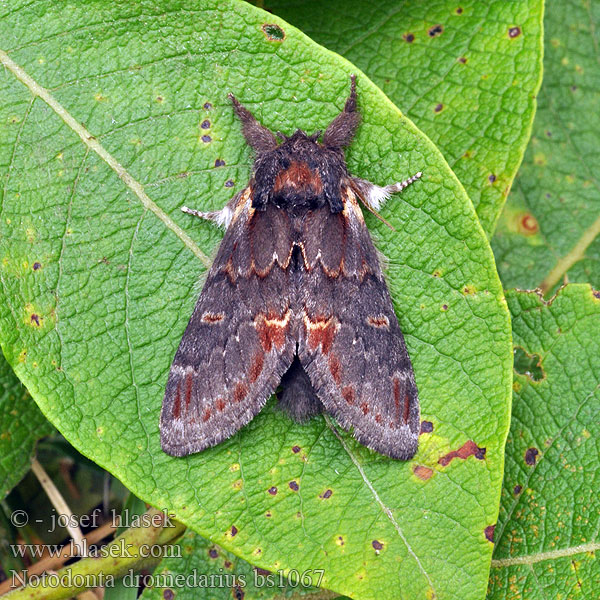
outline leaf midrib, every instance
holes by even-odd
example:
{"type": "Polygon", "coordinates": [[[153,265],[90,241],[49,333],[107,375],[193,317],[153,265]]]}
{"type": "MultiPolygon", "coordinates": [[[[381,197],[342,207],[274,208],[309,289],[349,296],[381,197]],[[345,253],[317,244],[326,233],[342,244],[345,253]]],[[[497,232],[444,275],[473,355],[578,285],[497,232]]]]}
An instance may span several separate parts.
{"type": "Polygon", "coordinates": [[[200,261],[207,269],[210,265],[210,260],[186,232],[173,221],[146,193],[143,186],[104,148],[100,142],[59,103],[48,90],[35,81],[25,70],[12,60],[6,52],[0,49],[0,63],[14,75],[16,79],[26,86],[34,97],[38,97],[50,107],[61,119],[81,140],[85,146],[96,153],[118,176],[121,180],[134,194],[143,206],[150,211],[170,229],[181,241],[200,261]]]}

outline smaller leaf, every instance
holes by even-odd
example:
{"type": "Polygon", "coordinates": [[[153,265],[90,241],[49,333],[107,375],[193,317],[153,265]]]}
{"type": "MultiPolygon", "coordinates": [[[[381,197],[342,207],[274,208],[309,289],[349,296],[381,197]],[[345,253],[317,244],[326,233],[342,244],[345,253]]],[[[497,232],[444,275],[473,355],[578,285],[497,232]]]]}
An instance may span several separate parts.
{"type": "Polygon", "coordinates": [[[499,272],[505,288],[533,289],[539,286],[547,294],[552,294],[567,276],[569,282],[586,282],[600,288],[600,183],[596,174],[599,158],[600,114],[598,110],[600,71],[598,56],[598,29],[600,25],[600,3],[583,3],[571,0],[548,3],[545,24],[544,82],[539,94],[537,111],[530,144],[492,241],[499,272]]]}
{"type": "Polygon", "coordinates": [[[537,368],[544,372],[540,380],[515,368],[513,413],[511,428],[506,447],[506,464],[499,519],[495,532],[496,543],[487,600],[512,599],[544,600],[551,598],[596,598],[600,583],[600,565],[594,554],[600,547],[599,529],[600,523],[600,420],[600,295],[586,285],[573,284],[563,288],[550,304],[536,293],[511,291],[507,298],[512,315],[514,344],[524,353],[519,360],[523,365],[525,355],[539,357],[537,368]]]}
{"type": "Polygon", "coordinates": [[[0,499],[4,498],[29,470],[37,440],[51,433],[54,429],[41,412],[0,352],[0,499]]]}

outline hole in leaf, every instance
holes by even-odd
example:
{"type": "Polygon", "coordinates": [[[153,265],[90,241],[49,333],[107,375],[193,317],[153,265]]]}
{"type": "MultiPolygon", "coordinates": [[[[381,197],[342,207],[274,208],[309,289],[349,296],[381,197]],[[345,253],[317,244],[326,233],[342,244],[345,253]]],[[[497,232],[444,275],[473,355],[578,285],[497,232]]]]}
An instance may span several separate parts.
{"type": "Polygon", "coordinates": [[[279,25],[273,24],[265,24],[261,27],[268,40],[274,41],[283,41],[285,37],[285,33],[283,29],[279,25]]]}
{"type": "Polygon", "coordinates": [[[537,354],[530,355],[521,348],[516,346],[514,349],[514,370],[519,374],[528,376],[531,380],[536,382],[544,379],[545,374],[541,366],[541,357],[537,354]]]}

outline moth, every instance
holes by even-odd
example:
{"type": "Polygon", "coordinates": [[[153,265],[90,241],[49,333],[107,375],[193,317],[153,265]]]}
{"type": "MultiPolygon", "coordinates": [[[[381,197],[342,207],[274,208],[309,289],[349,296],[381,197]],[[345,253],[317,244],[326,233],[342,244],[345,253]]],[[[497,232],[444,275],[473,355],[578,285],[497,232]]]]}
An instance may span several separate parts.
{"type": "Polygon", "coordinates": [[[183,456],[211,447],[232,436],[258,414],[280,383],[279,405],[300,423],[324,411],[353,434],[360,443],[380,453],[398,459],[410,459],[417,450],[420,421],[419,399],[412,366],[375,248],[365,223],[359,203],[376,212],[391,194],[401,191],[422,176],[418,173],[403,182],[382,187],[348,173],[343,148],[350,144],[360,120],[356,98],[356,78],[352,76],[350,94],[341,113],[321,132],[310,135],[299,129],[289,137],[266,129],[233,95],[229,95],[246,140],[256,154],[250,182],[219,211],[203,212],[182,207],[185,212],[215,222],[226,231],[171,366],[162,407],[160,425],[162,449],[172,456],[183,456]]]}

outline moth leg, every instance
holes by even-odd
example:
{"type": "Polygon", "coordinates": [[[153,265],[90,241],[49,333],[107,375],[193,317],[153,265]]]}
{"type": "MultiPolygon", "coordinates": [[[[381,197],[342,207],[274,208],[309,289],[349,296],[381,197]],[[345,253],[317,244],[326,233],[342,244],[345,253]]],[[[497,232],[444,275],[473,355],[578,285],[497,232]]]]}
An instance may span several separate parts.
{"type": "Polygon", "coordinates": [[[244,190],[238,193],[221,209],[217,211],[202,211],[190,208],[186,206],[181,207],[182,212],[206,220],[213,222],[217,225],[227,230],[232,220],[237,206],[244,191],[244,190]]]}
{"type": "Polygon", "coordinates": [[[297,422],[301,423],[305,422],[312,417],[322,412],[323,406],[316,393],[305,370],[302,366],[298,357],[296,355],[289,369],[283,376],[281,382],[281,390],[277,395],[279,402],[278,407],[288,413],[289,416],[297,422]]]}
{"type": "Polygon", "coordinates": [[[353,177],[352,180],[358,190],[360,197],[368,206],[374,210],[379,210],[389,198],[391,194],[400,192],[423,176],[422,172],[418,172],[406,180],[385,186],[379,186],[367,180],[353,177]]]}

